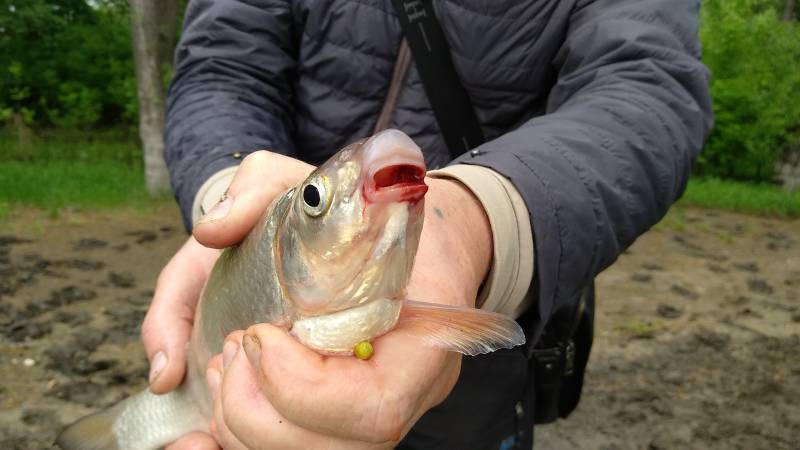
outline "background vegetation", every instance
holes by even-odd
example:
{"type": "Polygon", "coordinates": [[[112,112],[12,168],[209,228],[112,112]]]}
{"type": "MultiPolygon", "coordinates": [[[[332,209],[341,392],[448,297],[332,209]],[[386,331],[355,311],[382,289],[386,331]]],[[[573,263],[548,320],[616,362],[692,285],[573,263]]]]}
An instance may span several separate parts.
{"type": "Polygon", "coordinates": [[[132,126],[136,121],[136,90],[128,9],[126,1],[94,0],[90,3],[84,0],[0,0],[0,119],[10,119],[13,113],[18,113],[28,126],[39,128],[50,127],[87,130],[112,126],[132,126]]]}
{"type": "Polygon", "coordinates": [[[733,179],[765,182],[772,181],[776,158],[788,152],[800,152],[800,27],[795,17],[791,20],[781,20],[786,0],[703,0],[701,37],[704,48],[704,60],[712,72],[711,90],[715,113],[715,127],[699,162],[698,173],[733,179]]]}
{"type": "MultiPolygon", "coordinates": [[[[129,8],[127,0],[0,0],[0,202],[31,202],[53,208],[71,203],[70,196],[36,194],[49,183],[54,190],[65,183],[66,176],[38,176],[42,167],[65,172],[87,171],[93,165],[111,171],[129,191],[102,188],[92,176],[82,177],[88,183],[83,190],[115,192],[112,203],[141,195],[142,154],[137,135],[137,103],[129,8]],[[27,195],[20,183],[37,184],[27,195]]],[[[691,185],[686,200],[704,205],[720,195],[700,195],[700,191],[717,193],[731,184],[723,180],[735,180],[756,183],[748,188],[784,195],[772,186],[776,158],[800,151],[800,25],[797,12],[783,18],[787,0],[704,0],[701,12],[704,59],[713,74],[711,86],[717,124],[695,171],[705,180],[691,185]]],[[[800,202],[794,194],[786,194],[787,203],[800,202]]],[[[777,209],[792,215],[795,207],[777,209]]],[[[73,200],[80,205],[88,201],[73,200]]]]}

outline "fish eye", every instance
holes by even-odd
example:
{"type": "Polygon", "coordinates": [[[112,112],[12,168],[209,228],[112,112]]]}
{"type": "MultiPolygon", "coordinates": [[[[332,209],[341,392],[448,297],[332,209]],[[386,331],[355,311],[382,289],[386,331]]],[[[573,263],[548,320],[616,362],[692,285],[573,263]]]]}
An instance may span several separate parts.
{"type": "Polygon", "coordinates": [[[305,204],[310,207],[314,208],[318,207],[321,200],[319,191],[317,187],[313,185],[307,185],[303,192],[303,197],[305,204]]]}
{"type": "Polygon", "coordinates": [[[323,214],[327,209],[329,201],[328,196],[329,195],[325,180],[321,177],[315,177],[306,184],[302,190],[302,204],[304,212],[311,217],[317,217],[323,214]]]}

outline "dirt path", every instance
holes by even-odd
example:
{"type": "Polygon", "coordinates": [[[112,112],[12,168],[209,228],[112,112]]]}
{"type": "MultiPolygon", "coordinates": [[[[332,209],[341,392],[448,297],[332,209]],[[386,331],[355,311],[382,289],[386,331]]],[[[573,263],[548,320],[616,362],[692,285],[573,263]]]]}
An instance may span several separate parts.
{"type": "Polygon", "coordinates": [[[800,449],[800,248],[800,221],[779,221],[705,210],[676,211],[634,245],[616,264],[599,277],[596,338],[582,404],[569,420],[536,430],[540,449],[800,449]]]}
{"type": "MultiPolygon", "coordinates": [[[[800,431],[800,242],[800,221],[784,221],[701,210],[678,210],[640,240],[599,278],[596,341],[581,407],[569,420],[537,429],[537,449],[732,449],[795,449],[800,431]]],[[[144,387],[146,376],[145,356],[138,341],[138,330],[159,270],[184,239],[176,209],[166,206],[149,213],[128,212],[67,214],[53,220],[36,213],[18,211],[0,223],[0,449],[47,449],[60,426],[144,387]]]]}

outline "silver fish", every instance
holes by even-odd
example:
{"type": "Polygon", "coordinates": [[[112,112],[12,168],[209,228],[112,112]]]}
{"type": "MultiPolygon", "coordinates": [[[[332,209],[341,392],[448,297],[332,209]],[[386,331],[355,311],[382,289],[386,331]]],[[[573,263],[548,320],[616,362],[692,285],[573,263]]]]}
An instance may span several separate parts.
{"type": "Polygon", "coordinates": [[[63,431],[56,442],[66,450],[146,450],[159,448],[192,431],[207,432],[212,406],[204,375],[209,358],[221,352],[226,335],[258,323],[273,323],[287,328],[303,344],[325,354],[352,355],[356,345],[371,340],[405,323],[424,343],[471,355],[524,344],[524,333],[513,319],[481,310],[416,302],[404,299],[423,225],[425,185],[425,164],[420,149],[407,135],[397,130],[388,130],[347,146],[314,171],[302,184],[285,192],[269,208],[241,244],[223,251],[212,271],[198,307],[188,352],[188,371],[182,386],[166,395],[154,395],[148,389],[105,410],[81,419],[63,431]]]}

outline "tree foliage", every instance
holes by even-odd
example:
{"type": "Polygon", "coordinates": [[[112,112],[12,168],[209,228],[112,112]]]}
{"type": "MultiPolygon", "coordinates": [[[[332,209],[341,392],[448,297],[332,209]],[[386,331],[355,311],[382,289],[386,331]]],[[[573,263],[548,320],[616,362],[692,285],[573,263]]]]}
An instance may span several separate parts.
{"type": "Polygon", "coordinates": [[[125,2],[112,0],[88,2],[84,0],[0,0],[0,120],[15,112],[20,114],[29,125],[84,128],[133,122],[136,114],[136,96],[128,12],[125,2]]]}
{"type": "MultiPolygon", "coordinates": [[[[61,128],[84,129],[114,126],[136,127],[137,103],[128,0],[0,0],[0,123],[16,112],[27,125],[37,128],[61,128]]],[[[796,4],[786,0],[704,0],[701,12],[701,33],[705,61],[712,73],[711,89],[717,123],[698,165],[699,173],[728,178],[770,181],[773,175],[776,158],[789,151],[800,152],[800,26],[796,4]]],[[[179,10],[185,9],[186,0],[180,0],[179,10]]]]}
{"type": "Polygon", "coordinates": [[[702,173],[728,178],[762,181],[772,181],[776,158],[786,151],[797,151],[800,144],[800,27],[796,21],[781,21],[785,4],[784,0],[704,0],[701,16],[701,37],[704,47],[704,60],[712,72],[711,90],[715,114],[715,127],[699,162],[698,170],[702,173]]]}

